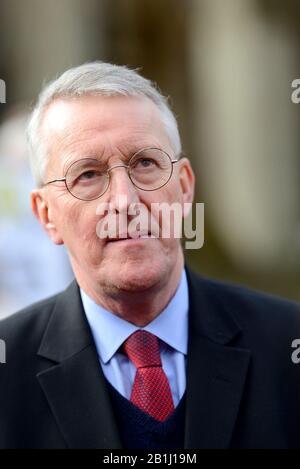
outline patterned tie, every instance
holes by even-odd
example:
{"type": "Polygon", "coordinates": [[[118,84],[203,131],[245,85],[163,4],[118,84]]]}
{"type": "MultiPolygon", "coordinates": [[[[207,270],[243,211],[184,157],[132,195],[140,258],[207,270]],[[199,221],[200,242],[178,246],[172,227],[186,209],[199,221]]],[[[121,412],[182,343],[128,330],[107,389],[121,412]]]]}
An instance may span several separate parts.
{"type": "Polygon", "coordinates": [[[167,419],[174,410],[174,406],[169,383],[165,373],[162,368],[159,349],[159,341],[157,337],[146,331],[139,330],[132,334],[123,344],[123,348],[128,357],[137,369],[131,393],[131,402],[142,410],[150,415],[155,419],[162,422],[167,419]]]}

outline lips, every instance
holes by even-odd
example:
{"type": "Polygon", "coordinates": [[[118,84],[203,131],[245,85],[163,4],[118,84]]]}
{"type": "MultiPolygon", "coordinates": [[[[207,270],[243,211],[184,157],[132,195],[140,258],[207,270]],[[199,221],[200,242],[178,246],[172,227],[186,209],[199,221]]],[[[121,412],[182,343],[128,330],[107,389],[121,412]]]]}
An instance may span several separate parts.
{"type": "Polygon", "coordinates": [[[133,240],[149,238],[156,238],[149,232],[136,232],[132,233],[127,233],[123,235],[120,234],[118,237],[109,237],[107,238],[107,242],[113,242],[131,239],[133,240]]]}

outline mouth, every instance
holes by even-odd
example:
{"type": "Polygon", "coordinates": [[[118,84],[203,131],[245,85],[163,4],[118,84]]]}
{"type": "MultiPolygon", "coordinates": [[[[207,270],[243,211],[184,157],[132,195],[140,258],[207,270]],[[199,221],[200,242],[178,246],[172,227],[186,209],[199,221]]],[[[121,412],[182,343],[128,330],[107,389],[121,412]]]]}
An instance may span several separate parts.
{"type": "Polygon", "coordinates": [[[107,239],[107,243],[113,243],[120,242],[118,243],[127,242],[137,242],[148,239],[154,239],[158,238],[149,232],[143,232],[145,233],[140,232],[136,232],[134,233],[127,233],[123,235],[121,233],[119,236],[115,237],[108,237],[107,239]]]}

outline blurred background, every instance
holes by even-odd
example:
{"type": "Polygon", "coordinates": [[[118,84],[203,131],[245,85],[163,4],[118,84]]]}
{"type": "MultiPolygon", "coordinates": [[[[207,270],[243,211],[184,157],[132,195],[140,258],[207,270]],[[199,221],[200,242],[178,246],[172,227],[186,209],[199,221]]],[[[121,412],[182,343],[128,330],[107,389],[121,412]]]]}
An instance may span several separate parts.
{"type": "Polygon", "coordinates": [[[190,159],[197,175],[196,202],[205,202],[205,246],[201,249],[186,252],[187,260],[194,269],[207,276],[230,281],[300,301],[299,275],[300,268],[300,106],[291,102],[291,82],[300,76],[300,0],[124,0],[0,0],[0,78],[6,81],[6,104],[0,104],[0,317],[4,317],[19,308],[64,288],[72,277],[64,248],[52,245],[30,212],[29,192],[33,185],[28,166],[24,131],[29,111],[43,84],[68,68],[92,60],[101,60],[140,68],[143,75],[157,82],[162,92],[170,97],[171,106],[178,118],[185,153],[190,159]]]}

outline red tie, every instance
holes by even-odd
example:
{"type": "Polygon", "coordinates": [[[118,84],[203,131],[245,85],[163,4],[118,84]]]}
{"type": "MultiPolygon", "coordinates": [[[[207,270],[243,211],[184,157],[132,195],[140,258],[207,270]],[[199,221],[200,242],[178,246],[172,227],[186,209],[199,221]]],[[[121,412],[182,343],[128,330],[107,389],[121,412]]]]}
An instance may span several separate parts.
{"type": "Polygon", "coordinates": [[[165,373],[162,368],[159,349],[159,341],[157,337],[146,331],[139,330],[132,334],[124,343],[123,347],[125,352],[137,369],[131,393],[131,402],[142,410],[150,415],[155,419],[162,422],[167,419],[174,410],[174,406],[169,383],[165,373]]]}

